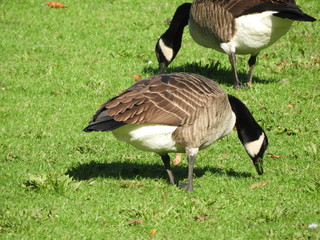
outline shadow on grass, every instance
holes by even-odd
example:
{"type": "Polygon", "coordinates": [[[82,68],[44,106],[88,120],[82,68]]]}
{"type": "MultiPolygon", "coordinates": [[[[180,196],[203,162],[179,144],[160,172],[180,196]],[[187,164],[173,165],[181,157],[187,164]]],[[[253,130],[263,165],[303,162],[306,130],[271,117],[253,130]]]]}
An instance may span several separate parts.
{"type": "MultiPolygon", "coordinates": [[[[88,180],[92,178],[102,177],[105,178],[128,179],[135,179],[136,177],[149,178],[158,178],[169,179],[163,165],[161,164],[143,164],[123,162],[104,163],[92,162],[79,165],[70,169],[65,173],[72,177],[76,180],[88,180]]],[[[197,177],[201,177],[208,171],[214,174],[219,175],[226,175],[230,177],[239,178],[251,178],[253,174],[244,172],[239,172],[232,170],[226,170],[222,168],[214,168],[210,167],[200,168],[195,167],[194,173],[197,177]]],[[[177,179],[183,179],[187,177],[187,167],[173,166],[173,170],[174,174],[177,179]]]]}
{"type": "MultiPolygon", "coordinates": [[[[219,83],[220,84],[226,84],[232,87],[234,82],[234,77],[232,71],[224,69],[221,65],[219,61],[216,62],[212,62],[204,65],[196,62],[190,63],[175,67],[168,67],[165,73],[181,72],[185,72],[194,73],[202,75],[219,83]]],[[[253,75],[253,83],[259,83],[266,84],[278,81],[274,79],[261,79],[253,75]]],[[[158,72],[158,68],[146,67],[143,70],[144,73],[152,75],[157,75],[159,71],[158,72]]],[[[240,80],[243,84],[247,83],[247,73],[241,72],[238,71],[238,76],[240,80]]]]}

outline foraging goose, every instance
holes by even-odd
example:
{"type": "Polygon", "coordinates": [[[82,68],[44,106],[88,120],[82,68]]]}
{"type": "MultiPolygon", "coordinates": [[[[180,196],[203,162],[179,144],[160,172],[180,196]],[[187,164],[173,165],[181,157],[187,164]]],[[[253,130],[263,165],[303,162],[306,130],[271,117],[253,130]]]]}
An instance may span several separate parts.
{"type": "Polygon", "coordinates": [[[268,145],[267,137],[263,130],[257,123],[247,108],[239,99],[227,94],[218,84],[200,75],[188,73],[173,73],[149,77],[136,83],[121,94],[109,100],[100,107],[89,124],[84,130],[85,132],[98,131],[112,131],[117,139],[128,143],[140,150],[154,152],[160,155],[166,169],[171,185],[176,183],[170,167],[170,159],[168,152],[186,152],[188,161],[188,182],[186,188],[189,192],[193,190],[193,167],[197,152],[202,149],[207,147],[217,140],[229,134],[236,125],[239,138],[251,159],[258,173],[263,175],[263,157],[268,145]]]}
{"type": "Polygon", "coordinates": [[[235,54],[250,55],[249,62],[248,86],[251,87],[253,71],[256,62],[256,58],[261,50],[271,45],[288,32],[294,20],[295,21],[313,21],[317,20],[301,11],[299,6],[296,5],[295,0],[194,0],[193,3],[185,3],[178,7],[175,13],[168,29],[159,39],[155,47],[156,54],[159,64],[160,73],[163,73],[165,69],[173,60],[177,54],[181,46],[182,36],[184,27],[188,25],[192,37],[198,44],[227,54],[233,70],[235,80],[234,85],[237,89],[240,84],[237,73],[236,66],[236,59],[235,54]]]}

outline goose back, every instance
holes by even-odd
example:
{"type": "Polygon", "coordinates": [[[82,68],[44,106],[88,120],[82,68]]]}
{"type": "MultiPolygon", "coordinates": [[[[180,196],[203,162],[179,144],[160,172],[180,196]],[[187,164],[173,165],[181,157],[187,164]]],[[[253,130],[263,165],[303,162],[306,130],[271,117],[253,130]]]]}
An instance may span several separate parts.
{"type": "MultiPolygon", "coordinates": [[[[175,141],[189,148],[189,146],[202,148],[208,146],[216,140],[228,134],[232,129],[235,123],[235,117],[231,109],[227,94],[218,84],[202,76],[188,73],[174,73],[169,75],[160,75],[147,78],[136,83],[118,96],[111,99],[100,108],[87,128],[100,131],[109,130],[110,120],[121,123],[120,128],[124,124],[131,124],[140,125],[147,124],[175,126],[177,127],[172,136],[175,141]],[[106,124],[98,129],[94,129],[94,124],[106,124]]],[[[114,126],[111,130],[115,130],[114,126]]]]}
{"type": "Polygon", "coordinates": [[[251,13],[264,11],[265,10],[256,6],[273,5],[273,6],[280,5],[296,5],[296,4],[295,0],[194,0],[193,5],[203,4],[210,5],[215,5],[219,6],[227,11],[232,14],[235,18],[247,13],[249,9],[257,9],[253,11],[251,11],[251,13]]]}
{"type": "Polygon", "coordinates": [[[207,103],[209,99],[217,98],[226,94],[216,83],[210,80],[195,74],[176,73],[168,75],[160,75],[147,78],[136,83],[118,96],[113,98],[101,107],[100,112],[104,111],[106,116],[112,116],[117,121],[132,124],[160,124],[180,126],[186,124],[191,124],[194,120],[193,116],[197,110],[203,108],[207,103]]]}

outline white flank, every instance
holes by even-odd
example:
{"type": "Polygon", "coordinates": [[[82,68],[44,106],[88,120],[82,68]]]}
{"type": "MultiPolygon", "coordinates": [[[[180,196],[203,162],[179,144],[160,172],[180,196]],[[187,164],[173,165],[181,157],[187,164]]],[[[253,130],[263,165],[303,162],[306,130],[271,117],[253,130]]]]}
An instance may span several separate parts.
{"type": "Polygon", "coordinates": [[[176,143],[172,138],[172,134],[177,127],[175,126],[146,124],[136,125],[128,124],[113,131],[114,136],[119,140],[126,142],[130,144],[136,148],[145,151],[149,151],[158,153],[175,152],[186,152],[183,146],[176,143]]]}
{"type": "Polygon", "coordinates": [[[259,152],[261,148],[263,142],[265,138],[265,137],[264,133],[262,133],[258,140],[257,140],[250,142],[249,142],[245,144],[244,145],[247,152],[251,157],[255,157],[259,152]]]}
{"type": "Polygon", "coordinates": [[[230,42],[235,46],[237,54],[254,54],[271,45],[281,37],[287,33],[291,26],[293,22],[293,20],[277,17],[272,14],[278,13],[274,11],[266,11],[261,13],[245,15],[240,17],[236,19],[237,32],[230,42]]]}
{"type": "Polygon", "coordinates": [[[211,34],[206,31],[201,27],[200,26],[189,19],[188,25],[190,33],[191,36],[194,41],[200,45],[207,48],[211,48],[221,52],[223,52],[223,51],[220,46],[220,44],[217,39],[213,38],[212,34],[211,34]]]}
{"type": "Polygon", "coordinates": [[[198,153],[199,149],[200,148],[186,148],[186,151],[187,155],[194,156],[198,153]]]}
{"type": "Polygon", "coordinates": [[[159,40],[159,45],[162,52],[167,61],[171,62],[170,61],[172,60],[173,54],[173,49],[165,45],[162,39],[159,40]]]}
{"type": "Polygon", "coordinates": [[[229,54],[237,52],[236,51],[234,44],[230,42],[227,43],[221,43],[220,46],[223,51],[229,55],[229,54]]]}

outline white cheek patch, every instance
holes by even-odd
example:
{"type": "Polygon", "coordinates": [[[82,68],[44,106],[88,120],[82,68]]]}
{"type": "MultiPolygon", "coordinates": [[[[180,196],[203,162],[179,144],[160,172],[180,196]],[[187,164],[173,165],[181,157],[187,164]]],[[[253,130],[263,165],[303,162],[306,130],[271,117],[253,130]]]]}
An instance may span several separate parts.
{"type": "Polygon", "coordinates": [[[173,54],[173,49],[165,45],[162,39],[159,40],[159,45],[162,52],[167,61],[170,62],[172,60],[173,54]]]}
{"type": "Polygon", "coordinates": [[[259,152],[261,148],[263,142],[265,138],[265,137],[264,133],[262,133],[258,140],[257,140],[250,142],[249,142],[245,144],[244,145],[248,154],[252,157],[255,157],[259,152]]]}

